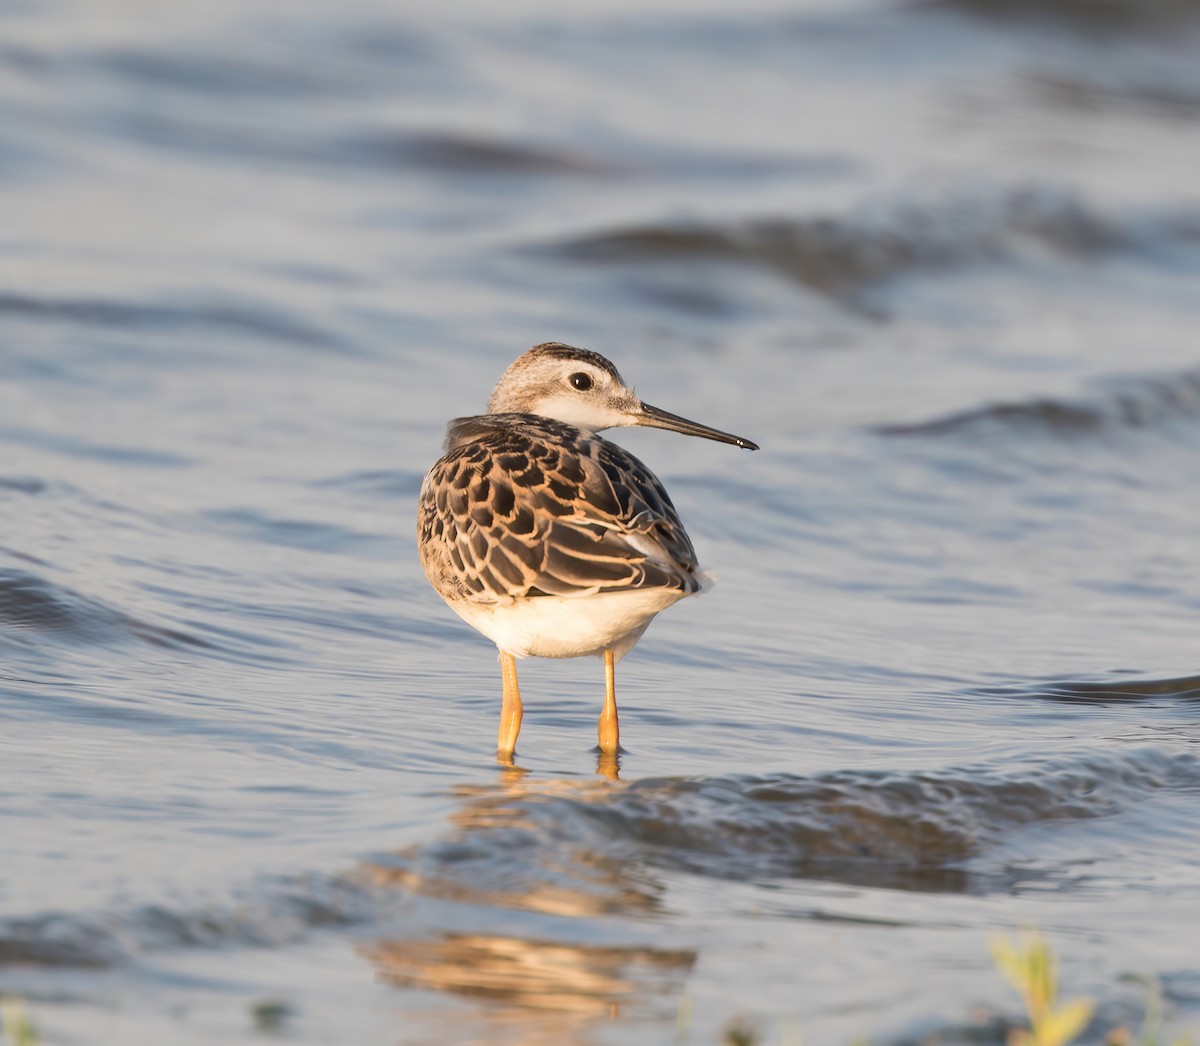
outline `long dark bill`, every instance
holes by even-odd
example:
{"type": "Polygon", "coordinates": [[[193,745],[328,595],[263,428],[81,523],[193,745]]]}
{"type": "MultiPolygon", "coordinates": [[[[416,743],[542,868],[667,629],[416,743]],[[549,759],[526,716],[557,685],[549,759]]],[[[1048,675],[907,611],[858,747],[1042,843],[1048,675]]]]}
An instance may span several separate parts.
{"type": "Polygon", "coordinates": [[[656,427],[734,445],[749,450],[759,450],[758,445],[751,441],[692,421],[653,406],[642,404],[641,424],[648,427],[656,427]]]}

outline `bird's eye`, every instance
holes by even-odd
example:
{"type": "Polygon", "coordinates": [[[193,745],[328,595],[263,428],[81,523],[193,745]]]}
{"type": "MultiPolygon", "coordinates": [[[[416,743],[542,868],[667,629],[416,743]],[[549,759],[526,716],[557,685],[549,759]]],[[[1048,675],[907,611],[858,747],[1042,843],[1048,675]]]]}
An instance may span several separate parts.
{"type": "Polygon", "coordinates": [[[582,392],[591,389],[593,385],[593,380],[591,376],[583,372],[578,372],[571,375],[568,380],[575,389],[582,392]]]}

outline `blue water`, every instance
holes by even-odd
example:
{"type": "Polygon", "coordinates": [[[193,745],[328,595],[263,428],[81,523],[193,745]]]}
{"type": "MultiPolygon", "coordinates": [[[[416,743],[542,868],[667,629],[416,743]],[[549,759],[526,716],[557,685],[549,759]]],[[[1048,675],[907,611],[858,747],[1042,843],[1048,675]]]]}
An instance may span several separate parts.
{"type": "Polygon", "coordinates": [[[1142,1010],[1126,972],[1158,978],[1171,1022],[1200,1023],[1200,758],[1200,361],[1199,12],[1193,4],[800,3],[602,4],[177,3],[160,8],[64,1],[4,5],[0,98],[0,991],[21,996],[45,1043],[621,1043],[718,1043],[741,1020],[768,1042],[1000,1041],[1020,1007],[986,953],[993,933],[1036,924],[1062,958],[1064,990],[1100,1001],[1090,1042],[1142,1010]],[[423,578],[412,539],[416,493],[451,417],[480,412],[499,373],[526,347],[548,339],[603,351],[649,402],[760,442],[757,455],[660,432],[615,433],[664,480],[717,587],[664,613],[618,670],[624,756],[612,781],[591,751],[604,680],[595,660],[521,664],[526,713],[515,770],[493,760],[500,685],[494,650],[444,607],[423,578]]]}

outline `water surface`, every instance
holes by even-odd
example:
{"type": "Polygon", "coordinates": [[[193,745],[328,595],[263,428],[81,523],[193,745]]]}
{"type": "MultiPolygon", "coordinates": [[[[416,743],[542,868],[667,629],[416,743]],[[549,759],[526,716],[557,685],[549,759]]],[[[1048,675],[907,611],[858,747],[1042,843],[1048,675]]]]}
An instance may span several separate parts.
{"type": "Polygon", "coordinates": [[[47,1043],[429,1043],[716,1043],[733,1020],[809,1043],[999,1040],[1019,1009],[985,951],[992,933],[1035,923],[1061,955],[1066,989],[1101,1001],[1093,1038],[1140,1013],[1128,971],[1159,978],[1172,1020],[1200,1021],[1200,828],[1193,812],[1200,789],[1200,557],[1200,198],[1195,177],[1200,96],[1200,11],[1192,4],[843,3],[491,5],[176,4],[149,17],[139,4],[9,4],[0,61],[0,643],[0,990],[23,996],[47,1043]],[[761,442],[757,455],[652,431],[617,434],[666,482],[718,587],[662,616],[618,672],[625,745],[618,778],[592,752],[603,674],[592,660],[522,664],[527,713],[515,771],[493,764],[499,683],[494,651],[441,605],[422,577],[412,539],[415,496],[449,418],[481,410],[495,378],[520,350],[550,338],[604,351],[649,401],[761,442]]]}

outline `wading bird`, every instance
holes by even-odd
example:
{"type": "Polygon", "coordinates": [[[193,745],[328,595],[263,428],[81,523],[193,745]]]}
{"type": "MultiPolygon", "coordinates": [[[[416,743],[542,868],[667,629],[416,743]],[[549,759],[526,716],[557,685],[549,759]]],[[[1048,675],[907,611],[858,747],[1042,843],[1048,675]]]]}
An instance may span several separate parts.
{"type": "Polygon", "coordinates": [[[422,562],[429,581],[453,611],[499,647],[503,692],[497,754],[510,766],[523,715],[514,659],[529,656],[553,658],[599,655],[605,660],[606,696],[598,727],[599,751],[614,756],[620,747],[614,676],[615,664],[635,645],[657,613],[706,586],[693,546],[664,487],[637,457],[597,434],[603,429],[621,426],[652,426],[757,450],[753,442],[691,421],[643,403],[604,355],[558,343],[545,343],[526,351],[504,372],[483,415],[456,419],[448,425],[445,453],[425,477],[419,499],[417,534],[422,562]]]}

